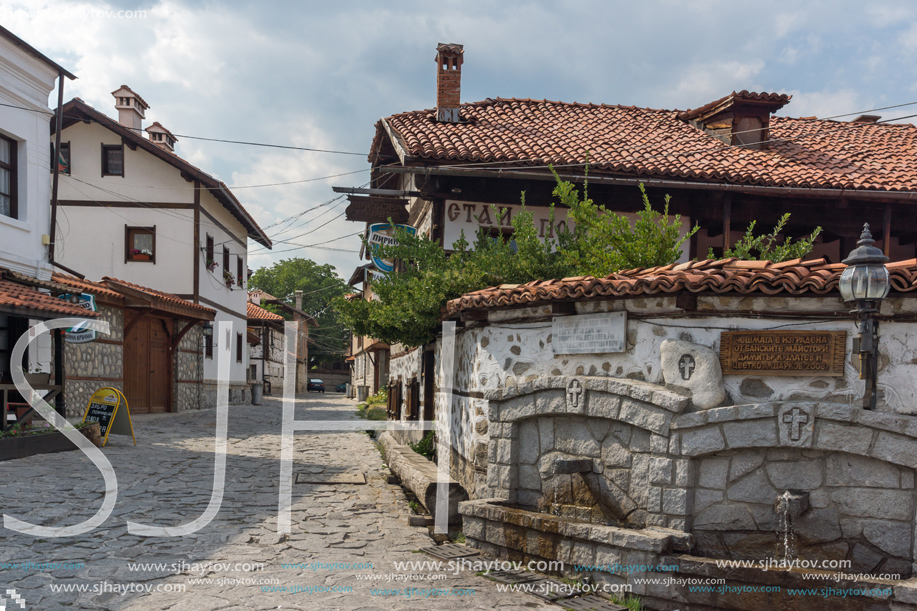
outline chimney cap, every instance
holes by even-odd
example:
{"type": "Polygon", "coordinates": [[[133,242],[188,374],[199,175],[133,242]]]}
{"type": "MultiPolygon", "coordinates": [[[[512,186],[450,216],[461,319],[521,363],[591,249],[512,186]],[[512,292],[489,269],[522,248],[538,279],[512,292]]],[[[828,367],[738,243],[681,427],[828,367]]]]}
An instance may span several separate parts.
{"type": "Polygon", "coordinates": [[[150,107],[141,96],[132,90],[129,86],[125,85],[121,85],[120,88],[112,92],[112,95],[117,98],[120,97],[133,97],[137,99],[140,103],[144,109],[149,109],[150,107]]]}
{"type": "Polygon", "coordinates": [[[463,54],[463,45],[455,43],[439,43],[437,46],[437,52],[440,54],[460,55],[463,54]]]}
{"type": "Polygon", "coordinates": [[[145,128],[145,131],[149,132],[158,133],[164,133],[168,135],[177,141],[177,138],[166,128],[157,121],[152,123],[149,127],[145,128]]]}
{"type": "Polygon", "coordinates": [[[850,121],[851,123],[870,124],[875,123],[881,119],[881,116],[877,115],[861,115],[856,118],[850,121]]]}

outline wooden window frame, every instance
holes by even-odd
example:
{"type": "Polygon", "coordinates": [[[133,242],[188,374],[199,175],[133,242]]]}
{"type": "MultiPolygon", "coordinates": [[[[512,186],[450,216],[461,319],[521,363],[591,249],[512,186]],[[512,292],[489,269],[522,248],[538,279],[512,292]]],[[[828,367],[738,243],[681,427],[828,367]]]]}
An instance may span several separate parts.
{"type": "Polygon", "coordinates": [[[205,358],[209,359],[213,359],[213,335],[205,336],[205,347],[204,345],[205,358]]]}
{"type": "Polygon", "coordinates": [[[222,261],[223,271],[229,272],[229,268],[230,252],[228,246],[224,244],[222,254],[222,261]]]}
{"type": "Polygon", "coordinates": [[[243,261],[242,256],[240,253],[237,257],[237,280],[239,288],[243,288],[243,261]]]}
{"type": "Polygon", "coordinates": [[[10,145],[10,163],[0,162],[0,168],[4,169],[10,172],[10,193],[6,194],[10,199],[10,210],[8,218],[19,219],[18,192],[18,143],[16,140],[0,135],[0,139],[7,141],[10,145]]]}
{"type": "Polygon", "coordinates": [[[210,234],[206,234],[205,259],[205,266],[207,261],[215,261],[215,249],[214,238],[210,234]]]}
{"type": "Polygon", "coordinates": [[[156,226],[147,227],[133,226],[129,226],[125,225],[125,263],[132,262],[156,263],[156,226]],[[137,233],[148,233],[152,235],[152,254],[149,259],[139,259],[133,258],[137,255],[131,255],[130,251],[133,249],[133,235],[137,233]]]}
{"type": "Polygon", "coordinates": [[[110,176],[117,176],[124,177],[125,161],[124,148],[124,144],[114,145],[101,144],[101,177],[110,176]],[[121,172],[116,174],[107,171],[108,167],[107,150],[121,150],[122,162],[121,172]]]}
{"type": "MultiPolygon", "coordinates": [[[[70,141],[62,141],[60,144],[60,151],[62,152],[66,150],[66,158],[68,170],[66,171],[62,171],[59,173],[66,175],[70,175],[72,170],[71,159],[71,145],[70,141]]],[[[56,153],[53,143],[51,146],[51,162],[50,169],[52,173],[54,172],[56,163],[59,163],[59,159],[60,155],[56,153]]]]}
{"type": "Polygon", "coordinates": [[[243,363],[243,343],[244,339],[242,333],[237,333],[236,336],[237,343],[236,344],[236,363],[243,363]]]}

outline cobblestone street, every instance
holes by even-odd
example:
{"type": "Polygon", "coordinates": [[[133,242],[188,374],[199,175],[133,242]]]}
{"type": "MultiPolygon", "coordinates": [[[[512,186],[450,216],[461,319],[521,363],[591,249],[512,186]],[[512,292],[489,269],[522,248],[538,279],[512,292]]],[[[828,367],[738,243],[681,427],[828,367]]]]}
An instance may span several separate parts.
{"type": "MultiPolygon", "coordinates": [[[[83,609],[135,610],[302,609],[509,609],[558,608],[530,595],[497,591],[497,585],[465,569],[459,573],[396,569],[395,562],[436,560],[415,550],[434,545],[424,528],[407,526],[408,502],[399,486],[386,483],[380,455],[365,433],[297,432],[293,473],[319,475],[329,470],[365,474],[367,484],[293,484],[292,536],[281,536],[276,533],[281,423],[281,401],[268,399],[263,406],[230,407],[226,490],[218,517],[195,534],[176,538],[148,538],[127,534],[126,521],[165,526],[185,524],[201,515],[209,502],[213,478],[215,410],[134,417],[137,447],[126,437],[112,437],[104,451],[116,470],[119,485],[117,506],[107,521],[93,532],[79,537],[42,539],[3,529],[0,533],[0,589],[15,588],[30,610],[83,609]],[[392,589],[469,590],[462,595],[390,595],[392,589]],[[54,568],[47,565],[83,564],[78,568],[54,568]]],[[[62,526],[80,523],[93,515],[104,497],[101,474],[81,452],[64,452],[0,463],[2,513],[43,526],[62,526]]],[[[301,395],[297,400],[297,420],[355,419],[353,403],[334,393],[301,395]]]]}

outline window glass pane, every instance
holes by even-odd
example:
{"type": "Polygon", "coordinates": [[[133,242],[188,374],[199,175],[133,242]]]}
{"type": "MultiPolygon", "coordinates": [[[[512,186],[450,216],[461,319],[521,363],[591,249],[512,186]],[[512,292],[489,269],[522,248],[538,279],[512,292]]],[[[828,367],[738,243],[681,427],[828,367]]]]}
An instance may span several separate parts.
{"type": "Polygon", "coordinates": [[[149,251],[144,254],[152,254],[153,242],[153,235],[149,233],[133,233],[133,248],[142,251],[149,251]]]}
{"type": "Polygon", "coordinates": [[[118,148],[116,149],[106,149],[107,163],[107,173],[118,175],[123,174],[123,149],[118,148]]]}
{"type": "Polygon", "coordinates": [[[0,194],[11,195],[10,191],[11,183],[11,173],[9,170],[0,168],[0,194]]]}
{"type": "Polygon", "coordinates": [[[0,138],[0,162],[7,163],[7,164],[11,163],[10,148],[10,143],[7,139],[0,138]]]}
{"type": "Polygon", "coordinates": [[[0,195],[0,214],[7,216],[11,216],[10,198],[4,195],[0,195]]]}

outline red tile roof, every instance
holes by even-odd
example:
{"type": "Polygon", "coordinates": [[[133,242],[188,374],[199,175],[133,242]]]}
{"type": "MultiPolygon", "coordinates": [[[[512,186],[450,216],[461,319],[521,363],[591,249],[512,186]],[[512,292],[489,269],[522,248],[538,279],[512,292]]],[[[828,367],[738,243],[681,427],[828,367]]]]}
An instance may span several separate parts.
{"type": "Polygon", "coordinates": [[[284,322],[285,320],[283,317],[258,306],[251,302],[247,302],[247,318],[250,320],[259,320],[273,322],[284,322]]]}
{"type": "Polygon", "coordinates": [[[20,283],[9,280],[0,271],[0,309],[11,311],[22,310],[24,314],[31,314],[44,315],[50,318],[60,316],[69,317],[90,318],[100,316],[95,312],[88,311],[80,307],[71,305],[69,302],[20,283]]]}
{"type": "MultiPolygon", "coordinates": [[[[770,117],[770,148],[760,150],[728,145],[679,118],[680,111],[522,99],[490,99],[461,106],[462,123],[436,122],[434,109],[402,113],[384,119],[408,156],[418,161],[488,163],[501,162],[507,166],[585,164],[587,159],[592,169],[634,176],[674,177],[691,180],[802,188],[860,189],[894,191],[917,190],[917,127],[910,124],[870,124],[784,117],[770,117]]],[[[371,162],[388,133],[379,121],[370,156],[371,162]]],[[[780,94],[752,94],[745,92],[736,95],[775,97],[775,105],[783,99],[780,94]]]]}
{"type": "Polygon", "coordinates": [[[103,277],[102,281],[107,287],[118,291],[127,288],[144,294],[152,298],[152,306],[175,313],[182,313],[208,320],[214,320],[216,310],[181,298],[173,294],[146,287],[115,278],[103,277]]]}
{"type": "Polygon", "coordinates": [[[55,272],[52,275],[52,280],[57,283],[83,292],[93,294],[99,297],[106,297],[118,300],[122,299],[124,295],[100,283],[55,272]]]}
{"type": "MultiPolygon", "coordinates": [[[[534,304],[561,300],[650,295],[684,292],[701,293],[783,295],[824,294],[835,293],[844,264],[829,264],[823,259],[808,261],[795,260],[776,264],[765,261],[744,261],[733,259],[697,261],[655,268],[627,270],[603,278],[579,277],[531,282],[520,285],[503,285],[470,293],[447,303],[443,311],[446,316],[467,310],[534,304]]],[[[911,292],[917,290],[917,259],[886,264],[890,273],[892,291],[911,292]]]]}

